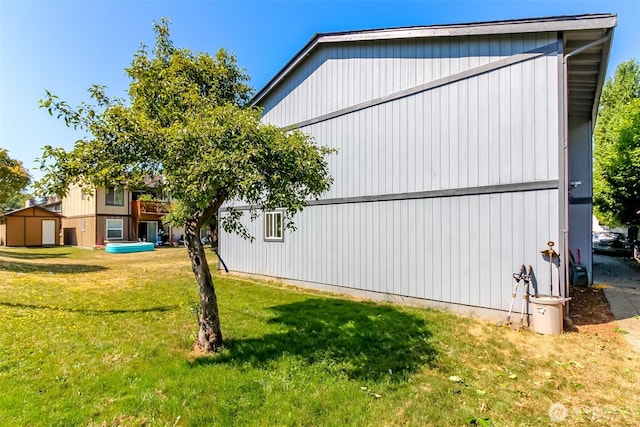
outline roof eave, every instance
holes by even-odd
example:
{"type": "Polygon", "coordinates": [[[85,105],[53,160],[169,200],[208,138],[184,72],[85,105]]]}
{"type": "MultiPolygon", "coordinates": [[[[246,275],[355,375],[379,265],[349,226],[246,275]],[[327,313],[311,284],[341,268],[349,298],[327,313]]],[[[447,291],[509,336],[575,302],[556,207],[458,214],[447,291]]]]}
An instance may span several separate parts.
{"type": "Polygon", "coordinates": [[[423,38],[474,36],[539,32],[574,31],[615,27],[617,19],[615,14],[592,14],[526,19],[443,25],[406,27],[397,28],[328,33],[317,33],[310,40],[265,86],[256,93],[251,101],[252,106],[256,105],[294,69],[322,43],[338,43],[381,40],[423,38]]]}
{"type": "Polygon", "coordinates": [[[51,211],[41,206],[37,205],[32,205],[34,206],[29,206],[17,209],[7,212],[0,214],[0,217],[3,217],[11,215],[21,211],[34,208],[40,210],[45,211],[61,218],[66,218],[65,216],[57,212],[51,211]]]}
{"type": "Polygon", "coordinates": [[[594,129],[599,109],[599,101],[606,77],[606,73],[610,57],[610,53],[613,40],[614,32],[614,28],[609,28],[610,34],[608,39],[603,45],[603,49],[598,77],[598,81],[596,87],[596,91],[594,97],[594,102],[592,110],[592,127],[594,129]]]}

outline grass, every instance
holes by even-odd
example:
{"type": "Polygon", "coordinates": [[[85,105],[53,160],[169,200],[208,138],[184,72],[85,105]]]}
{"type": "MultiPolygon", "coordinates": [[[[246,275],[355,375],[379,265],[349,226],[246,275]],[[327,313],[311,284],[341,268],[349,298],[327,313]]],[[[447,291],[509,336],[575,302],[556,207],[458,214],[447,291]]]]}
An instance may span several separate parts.
{"type": "Polygon", "coordinates": [[[611,324],[612,334],[592,335],[573,333],[557,336],[541,336],[529,331],[517,332],[488,323],[433,310],[359,301],[218,273],[215,278],[227,346],[220,354],[206,357],[193,351],[196,322],[196,286],[184,248],[161,249],[153,252],[120,255],[64,247],[49,249],[0,249],[0,425],[51,426],[140,426],[391,425],[486,425],[553,425],[548,412],[552,404],[560,403],[567,410],[563,425],[579,425],[596,421],[606,425],[640,425],[640,362],[611,324]]]}

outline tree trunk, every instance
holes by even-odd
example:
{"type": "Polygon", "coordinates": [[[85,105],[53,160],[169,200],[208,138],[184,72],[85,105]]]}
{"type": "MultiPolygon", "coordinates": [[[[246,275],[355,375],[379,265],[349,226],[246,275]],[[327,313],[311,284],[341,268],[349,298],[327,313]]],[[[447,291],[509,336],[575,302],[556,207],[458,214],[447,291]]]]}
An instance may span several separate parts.
{"type": "Polygon", "coordinates": [[[206,258],[204,248],[200,240],[200,227],[195,221],[187,223],[185,231],[185,240],[192,266],[193,271],[195,275],[199,290],[200,302],[199,325],[199,330],[197,338],[197,343],[201,350],[205,352],[215,352],[223,345],[223,338],[221,332],[217,300],[210,270],[206,258]]]}

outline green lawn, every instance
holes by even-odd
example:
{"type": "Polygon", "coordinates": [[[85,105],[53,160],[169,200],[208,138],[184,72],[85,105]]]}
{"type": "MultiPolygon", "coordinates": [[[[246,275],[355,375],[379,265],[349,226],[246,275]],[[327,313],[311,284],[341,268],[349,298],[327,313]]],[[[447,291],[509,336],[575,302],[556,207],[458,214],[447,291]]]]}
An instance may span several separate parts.
{"type": "Polygon", "coordinates": [[[470,425],[470,420],[486,418],[494,425],[553,425],[547,412],[553,403],[561,403],[568,411],[563,425],[582,425],[596,420],[605,425],[640,425],[640,363],[618,334],[595,335],[571,333],[560,336],[541,336],[529,331],[516,332],[485,322],[451,315],[440,311],[358,301],[220,273],[215,276],[226,346],[219,355],[204,357],[193,351],[196,323],[197,291],[185,249],[172,248],[137,254],[116,254],[63,247],[51,249],[0,249],[0,426],[146,425],[165,426],[375,425],[470,425]]]}

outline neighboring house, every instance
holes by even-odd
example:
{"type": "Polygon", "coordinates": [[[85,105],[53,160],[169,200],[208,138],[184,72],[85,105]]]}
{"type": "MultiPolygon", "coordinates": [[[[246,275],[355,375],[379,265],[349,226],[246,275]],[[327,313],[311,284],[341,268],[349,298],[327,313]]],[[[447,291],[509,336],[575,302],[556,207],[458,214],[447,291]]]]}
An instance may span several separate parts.
{"type": "Polygon", "coordinates": [[[60,213],[62,212],[62,199],[56,196],[53,196],[48,198],[45,203],[38,205],[48,210],[53,212],[60,213]]]}
{"type": "Polygon", "coordinates": [[[70,188],[67,195],[62,201],[62,213],[65,217],[62,222],[64,245],[83,246],[88,247],[101,246],[109,242],[145,240],[155,242],[159,233],[166,234],[165,243],[169,240],[178,240],[180,236],[180,229],[175,229],[164,225],[162,219],[168,213],[169,203],[155,200],[139,200],[146,192],[129,191],[121,187],[99,188],[87,194],[78,185],[70,188]]]}
{"type": "Polygon", "coordinates": [[[253,243],[223,231],[220,237],[220,253],[230,270],[274,277],[318,288],[373,297],[402,298],[495,318],[510,305],[514,274],[521,264],[533,265],[535,290],[544,295],[550,292],[549,264],[540,253],[551,240],[560,254],[560,268],[553,268],[554,295],[568,293],[567,253],[581,249],[591,279],[592,173],[592,134],[617,16],[600,14],[451,25],[415,27],[320,34],[314,36],[254,98],[254,104],[264,108],[264,122],[287,128],[298,128],[314,137],[319,144],[339,149],[327,158],[335,184],[321,200],[310,200],[305,210],[294,218],[297,231],[282,231],[282,212],[275,211],[252,223],[245,214],[246,227],[257,238],[253,243]]]}
{"type": "Polygon", "coordinates": [[[0,246],[56,246],[60,244],[60,233],[61,219],[65,219],[59,213],[53,212],[39,206],[30,206],[0,215],[0,246]]]}

